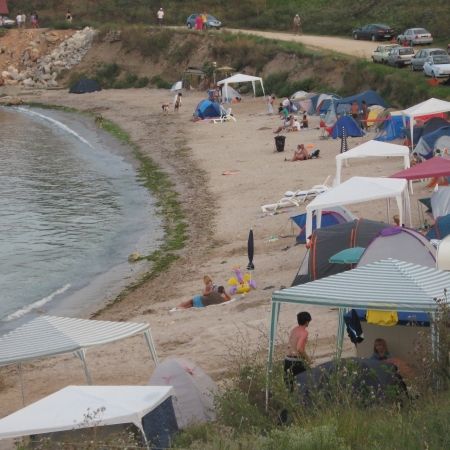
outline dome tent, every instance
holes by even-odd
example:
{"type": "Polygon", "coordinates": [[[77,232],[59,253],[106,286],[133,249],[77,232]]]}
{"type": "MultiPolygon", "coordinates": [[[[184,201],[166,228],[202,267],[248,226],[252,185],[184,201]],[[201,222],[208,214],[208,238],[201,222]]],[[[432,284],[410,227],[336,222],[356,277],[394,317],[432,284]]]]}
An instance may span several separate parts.
{"type": "Polygon", "coordinates": [[[78,81],[78,82],[71,86],[69,93],[74,93],[79,94],[88,93],[101,90],[101,87],[99,83],[95,80],[83,78],[78,81]]]}
{"type": "Polygon", "coordinates": [[[194,116],[200,119],[213,118],[221,116],[221,112],[220,105],[216,102],[214,102],[208,99],[204,99],[198,104],[194,112],[194,116]]]}

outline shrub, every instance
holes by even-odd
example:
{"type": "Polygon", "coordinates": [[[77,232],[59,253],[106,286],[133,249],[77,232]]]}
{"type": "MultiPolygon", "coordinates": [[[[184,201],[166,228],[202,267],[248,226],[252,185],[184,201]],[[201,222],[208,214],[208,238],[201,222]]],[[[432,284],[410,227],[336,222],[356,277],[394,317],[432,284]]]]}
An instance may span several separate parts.
{"type": "Polygon", "coordinates": [[[150,81],[154,86],[155,84],[157,88],[162,89],[171,89],[169,88],[173,85],[172,84],[165,80],[159,75],[155,75],[157,76],[152,77],[150,81]]]}

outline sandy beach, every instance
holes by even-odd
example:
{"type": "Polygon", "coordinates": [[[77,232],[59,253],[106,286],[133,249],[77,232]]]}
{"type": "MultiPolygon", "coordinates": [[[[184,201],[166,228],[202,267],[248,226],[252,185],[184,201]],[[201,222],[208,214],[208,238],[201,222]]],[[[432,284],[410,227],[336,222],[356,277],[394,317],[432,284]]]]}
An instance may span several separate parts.
{"type": "MultiPolygon", "coordinates": [[[[237,121],[218,124],[190,121],[195,105],[205,96],[201,93],[186,93],[180,113],[161,114],[161,103],[173,100],[169,91],[142,89],[125,90],[109,90],[77,96],[60,91],[43,91],[33,95],[20,95],[24,100],[63,105],[97,113],[113,121],[130,134],[142,153],[151,157],[171,178],[179,195],[189,227],[189,240],[170,270],[136,289],[121,301],[101,311],[95,318],[109,320],[126,320],[149,323],[160,359],[169,356],[183,356],[196,362],[219,382],[228,371],[227,360],[238,348],[251,352],[267,347],[267,332],[272,291],[291,284],[305,252],[305,246],[295,244],[296,229],[291,225],[290,216],[304,211],[304,207],[286,209],[275,215],[264,215],[260,205],[277,202],[287,190],[306,189],[321,183],[335,172],[335,155],[339,153],[340,140],[321,140],[317,117],[310,117],[310,128],[305,131],[287,133],[285,153],[275,153],[273,131],[280,123],[278,116],[268,116],[263,98],[244,97],[241,103],[232,107],[237,121]],[[250,227],[255,231],[255,278],[257,289],[229,304],[169,313],[172,307],[200,292],[204,273],[211,275],[215,283],[226,285],[236,265],[245,270],[247,263],[247,238],[250,227]],[[320,158],[301,162],[286,162],[298,143],[310,144],[320,149],[320,158]]],[[[146,384],[154,367],[141,336],[87,351],[87,361],[95,384],[146,384]]],[[[23,364],[26,404],[34,401],[69,384],[85,384],[81,363],[72,354],[23,364]]],[[[319,362],[333,355],[337,320],[336,311],[320,308],[308,308],[313,318],[310,327],[310,351],[319,362]]],[[[12,412],[22,406],[19,380],[15,366],[0,370],[0,417],[12,412]]],[[[402,160],[391,158],[352,162],[343,172],[343,181],[353,175],[370,176],[387,176],[402,168],[402,160]]],[[[386,221],[385,201],[366,204],[354,205],[349,208],[356,216],[386,221]]],[[[279,344],[287,339],[287,330],[295,325],[295,315],[301,308],[286,305],[281,310],[279,344]]],[[[370,132],[365,138],[349,138],[349,149],[373,137],[370,132]]],[[[418,225],[416,201],[412,199],[413,224],[418,225]]],[[[425,188],[415,184],[415,199],[423,196],[425,188]]],[[[346,351],[351,353],[351,347],[346,341],[346,351]]],[[[138,249],[144,255],[146,249],[138,249]]]]}

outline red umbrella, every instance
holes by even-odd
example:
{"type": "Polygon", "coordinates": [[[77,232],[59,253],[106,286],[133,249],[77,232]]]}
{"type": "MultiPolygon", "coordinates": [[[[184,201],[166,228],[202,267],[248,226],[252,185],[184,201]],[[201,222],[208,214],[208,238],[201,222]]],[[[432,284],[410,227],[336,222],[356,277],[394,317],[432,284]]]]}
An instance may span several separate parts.
{"type": "Polygon", "coordinates": [[[434,157],[426,161],[418,164],[408,169],[403,170],[394,174],[389,177],[393,178],[401,178],[409,180],[432,178],[435,177],[450,176],[450,159],[442,157],[434,157]]]}

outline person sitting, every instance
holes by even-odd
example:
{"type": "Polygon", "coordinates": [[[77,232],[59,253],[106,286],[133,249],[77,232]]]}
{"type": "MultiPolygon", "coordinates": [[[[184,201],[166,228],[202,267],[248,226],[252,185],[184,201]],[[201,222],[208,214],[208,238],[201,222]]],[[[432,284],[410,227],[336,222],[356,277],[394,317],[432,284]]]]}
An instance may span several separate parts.
{"type": "Polygon", "coordinates": [[[373,353],[370,359],[380,361],[389,359],[391,357],[389,352],[388,349],[386,341],[382,338],[377,338],[374,342],[373,353]]]}
{"type": "Polygon", "coordinates": [[[301,123],[301,127],[302,129],[307,128],[309,127],[307,115],[308,114],[304,113],[302,119],[301,123]]]}
{"type": "MultiPolygon", "coordinates": [[[[309,159],[318,158],[319,156],[320,151],[321,150],[317,149],[310,153],[309,152],[304,145],[305,144],[299,144],[291,160],[290,161],[301,161],[309,159]]],[[[285,161],[288,161],[286,158],[285,161]]]]}
{"type": "Polygon", "coordinates": [[[175,309],[186,309],[194,307],[197,308],[207,307],[207,306],[220,304],[225,302],[231,300],[231,298],[226,292],[224,286],[219,286],[216,291],[211,291],[209,294],[197,295],[190,299],[178,305],[175,309]]]}

